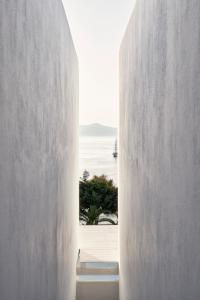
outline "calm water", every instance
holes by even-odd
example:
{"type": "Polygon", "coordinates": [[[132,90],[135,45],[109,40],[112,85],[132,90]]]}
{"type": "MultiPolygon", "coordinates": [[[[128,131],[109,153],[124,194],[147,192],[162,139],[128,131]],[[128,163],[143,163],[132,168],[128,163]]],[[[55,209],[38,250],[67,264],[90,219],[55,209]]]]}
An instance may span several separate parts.
{"type": "Polygon", "coordinates": [[[79,173],[81,177],[84,170],[88,170],[91,176],[96,175],[100,175],[104,174],[113,179],[116,184],[117,182],[117,160],[113,158],[112,154],[114,150],[115,143],[116,137],[80,137],[79,142],[79,151],[80,155],[79,168],[79,173]]]}

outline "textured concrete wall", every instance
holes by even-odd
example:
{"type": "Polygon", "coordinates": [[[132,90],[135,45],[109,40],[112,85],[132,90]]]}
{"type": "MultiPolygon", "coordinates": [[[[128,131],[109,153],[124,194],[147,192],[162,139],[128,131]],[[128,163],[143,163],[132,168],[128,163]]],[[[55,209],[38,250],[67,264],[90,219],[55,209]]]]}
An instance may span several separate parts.
{"type": "Polygon", "coordinates": [[[200,140],[200,2],[196,0],[141,0],[137,3],[122,44],[120,54],[120,207],[121,283],[121,300],[195,300],[200,298],[200,140]]]}
{"type": "Polygon", "coordinates": [[[0,7],[0,300],[58,300],[75,299],[76,219],[78,221],[77,198],[76,170],[77,154],[77,127],[78,73],[77,60],[65,14],[60,0],[0,0],[0,7]]]}

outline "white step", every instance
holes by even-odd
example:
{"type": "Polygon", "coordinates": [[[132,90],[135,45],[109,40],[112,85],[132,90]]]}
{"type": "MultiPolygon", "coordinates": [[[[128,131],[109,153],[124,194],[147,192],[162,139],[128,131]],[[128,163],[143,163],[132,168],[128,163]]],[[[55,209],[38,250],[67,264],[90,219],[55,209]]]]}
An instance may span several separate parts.
{"type": "Polygon", "coordinates": [[[78,262],[77,265],[77,275],[118,275],[119,273],[119,267],[117,262],[78,262]]]}
{"type": "Polygon", "coordinates": [[[80,275],[78,276],[77,277],[77,300],[118,300],[119,298],[119,276],[117,275],[80,275]]]}
{"type": "Polygon", "coordinates": [[[77,263],[77,295],[76,300],[119,300],[119,265],[117,261],[109,261],[110,256],[108,256],[107,249],[85,249],[80,251],[79,251],[77,263]]]}

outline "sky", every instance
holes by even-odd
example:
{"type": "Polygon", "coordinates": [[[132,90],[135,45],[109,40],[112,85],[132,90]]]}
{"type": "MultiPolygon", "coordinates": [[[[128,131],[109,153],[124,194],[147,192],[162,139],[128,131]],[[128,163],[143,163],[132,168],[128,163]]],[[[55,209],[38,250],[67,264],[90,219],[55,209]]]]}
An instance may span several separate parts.
{"type": "Polygon", "coordinates": [[[79,123],[83,125],[94,123],[100,123],[105,125],[118,127],[118,92],[119,88],[118,81],[118,61],[120,45],[126,28],[134,7],[135,0],[63,0],[64,5],[76,51],[78,56],[79,66],[79,123]]]}

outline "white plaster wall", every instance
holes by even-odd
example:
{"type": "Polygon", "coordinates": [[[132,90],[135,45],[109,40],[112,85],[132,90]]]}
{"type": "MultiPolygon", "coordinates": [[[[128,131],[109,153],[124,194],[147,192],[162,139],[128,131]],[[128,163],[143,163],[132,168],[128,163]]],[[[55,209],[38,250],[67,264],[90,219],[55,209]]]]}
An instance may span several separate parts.
{"type": "Polygon", "coordinates": [[[120,283],[120,294],[122,300],[196,300],[200,298],[200,151],[200,2],[196,0],[139,0],[137,4],[128,26],[120,51],[120,196],[120,244],[121,250],[120,283]]]}
{"type": "Polygon", "coordinates": [[[0,7],[0,300],[71,300],[75,299],[76,229],[76,221],[78,221],[77,152],[78,94],[78,70],[77,59],[61,0],[0,0],[0,7]]]}

